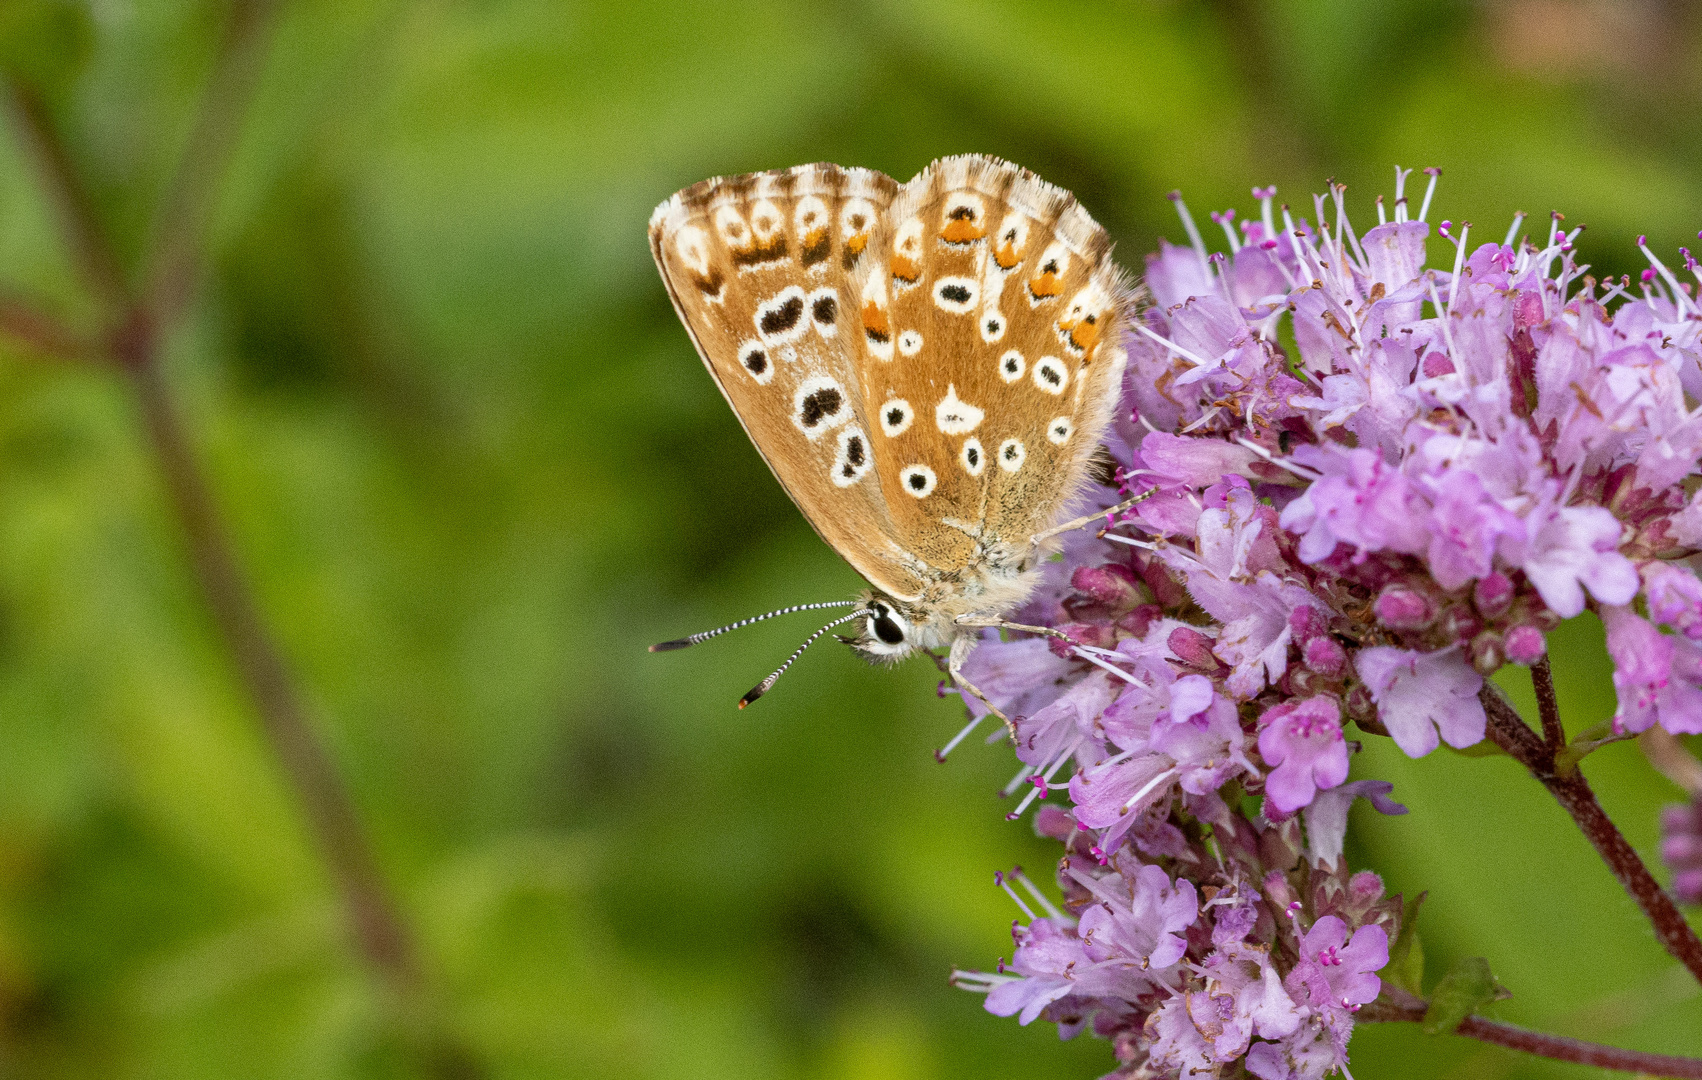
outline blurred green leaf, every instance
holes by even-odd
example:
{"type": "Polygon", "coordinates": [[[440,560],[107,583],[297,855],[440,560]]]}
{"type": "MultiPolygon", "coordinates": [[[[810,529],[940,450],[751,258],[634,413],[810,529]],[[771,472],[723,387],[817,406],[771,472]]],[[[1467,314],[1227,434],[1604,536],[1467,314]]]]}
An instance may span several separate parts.
{"type": "Polygon", "coordinates": [[[1491,1002],[1509,997],[1511,993],[1494,977],[1487,960],[1481,957],[1470,957],[1459,960],[1432,990],[1429,1006],[1420,1027],[1427,1034],[1453,1033],[1466,1017],[1478,1012],[1491,1002]]]}
{"type": "Polygon", "coordinates": [[[1400,930],[1390,952],[1390,961],[1382,974],[1400,988],[1418,997],[1423,997],[1424,953],[1417,925],[1420,908],[1428,896],[1428,892],[1422,892],[1403,902],[1400,930]]]}

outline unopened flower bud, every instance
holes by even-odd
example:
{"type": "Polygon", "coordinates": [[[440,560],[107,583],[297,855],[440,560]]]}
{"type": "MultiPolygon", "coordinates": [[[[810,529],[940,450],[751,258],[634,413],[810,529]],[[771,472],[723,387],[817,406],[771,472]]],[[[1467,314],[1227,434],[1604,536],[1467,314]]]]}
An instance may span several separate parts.
{"type": "Polygon", "coordinates": [[[1101,648],[1108,648],[1115,644],[1114,630],[1105,624],[1065,623],[1055,628],[1069,637],[1069,642],[1052,636],[1047,638],[1050,649],[1055,655],[1065,659],[1073,657],[1075,653],[1072,643],[1101,648]]]}
{"type": "Polygon", "coordinates": [[[1149,560],[1141,567],[1141,577],[1153,594],[1158,604],[1165,608],[1175,608],[1187,603],[1188,597],[1185,587],[1161,562],[1154,558],[1149,560]]]}
{"type": "Polygon", "coordinates": [[[1486,630],[1477,634],[1472,640],[1468,648],[1470,658],[1473,665],[1481,674],[1488,675],[1494,673],[1507,662],[1507,649],[1501,634],[1491,630],[1486,630]]]}
{"type": "Polygon", "coordinates": [[[1338,677],[1345,671],[1347,659],[1345,651],[1335,639],[1327,636],[1317,636],[1306,642],[1302,650],[1303,662],[1306,668],[1321,675],[1329,677],[1338,677]]]}
{"type": "Polygon", "coordinates": [[[1111,563],[1095,567],[1084,566],[1076,568],[1071,577],[1071,585],[1076,591],[1114,611],[1122,611],[1141,603],[1145,598],[1138,576],[1128,566],[1111,563]]]}
{"type": "Polygon", "coordinates": [[[1213,669],[1218,666],[1218,662],[1211,649],[1215,643],[1213,638],[1187,627],[1179,627],[1170,633],[1167,643],[1171,651],[1184,662],[1196,668],[1213,669]]]}
{"type": "Polygon", "coordinates": [[[1062,842],[1068,842],[1077,831],[1076,822],[1067,810],[1055,804],[1043,803],[1033,818],[1033,827],[1038,835],[1062,842]]]}
{"type": "Polygon", "coordinates": [[[1292,611],[1289,618],[1289,627],[1294,641],[1302,645],[1328,632],[1327,618],[1317,608],[1303,603],[1292,611]]]}
{"type": "MultiPolygon", "coordinates": [[[[1266,866],[1285,871],[1293,868],[1299,864],[1304,848],[1300,816],[1292,812],[1274,828],[1265,830],[1259,838],[1259,849],[1261,860],[1266,866]]],[[[1264,806],[1264,813],[1269,820],[1276,811],[1271,798],[1267,797],[1264,806]]]]}
{"type": "Polygon", "coordinates": [[[1506,632],[1504,640],[1507,659],[1511,662],[1526,666],[1533,664],[1542,658],[1546,651],[1546,641],[1543,633],[1534,626],[1522,625],[1513,627],[1506,632]]]}
{"type": "Polygon", "coordinates": [[[1263,890],[1266,900],[1273,909],[1279,912],[1285,912],[1295,901],[1295,896],[1284,873],[1273,869],[1263,879],[1263,890]]]}
{"type": "Polygon", "coordinates": [[[1362,871],[1355,874],[1350,878],[1348,886],[1349,897],[1356,905],[1368,907],[1382,897],[1385,886],[1380,876],[1371,871],[1362,871]]]}
{"type": "Polygon", "coordinates": [[[1408,586],[1396,583],[1385,587],[1374,602],[1374,610],[1378,620],[1391,629],[1416,630],[1429,626],[1436,618],[1437,610],[1431,599],[1424,594],[1408,586]]]}
{"type": "Polygon", "coordinates": [[[1162,610],[1155,604],[1142,604],[1117,619],[1115,626],[1134,637],[1144,638],[1152,622],[1162,617],[1162,610]]]}
{"type": "Polygon", "coordinates": [[[1511,580],[1497,570],[1478,580],[1474,587],[1473,600],[1479,612],[1487,618],[1494,618],[1506,612],[1511,605],[1514,594],[1514,590],[1511,580]]]}

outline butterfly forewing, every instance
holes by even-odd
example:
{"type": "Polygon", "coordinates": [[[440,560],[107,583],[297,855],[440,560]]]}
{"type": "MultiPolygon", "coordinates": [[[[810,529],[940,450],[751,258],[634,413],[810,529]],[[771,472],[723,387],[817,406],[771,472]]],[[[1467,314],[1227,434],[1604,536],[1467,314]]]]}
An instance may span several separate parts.
{"type": "Polygon", "coordinates": [[[937,569],[948,570],[972,560],[972,551],[998,541],[1024,541],[1053,524],[1084,478],[1120,389],[1124,356],[1117,340],[1132,294],[1109,257],[1109,240],[1069,194],[1008,163],[982,156],[943,159],[904,186],[892,204],[873,250],[880,256],[858,266],[854,284],[863,306],[858,375],[868,402],[880,479],[899,543],[937,569]]]}
{"type": "Polygon", "coordinates": [[[897,598],[914,597],[922,591],[915,560],[898,545],[875,461],[876,452],[854,356],[863,335],[850,280],[859,264],[876,256],[869,248],[899,187],[888,176],[867,170],[817,165],[708,181],[686,189],[658,207],[649,224],[652,250],[673,302],[715,380],[770,468],[818,533],[868,580],[897,598]]]}

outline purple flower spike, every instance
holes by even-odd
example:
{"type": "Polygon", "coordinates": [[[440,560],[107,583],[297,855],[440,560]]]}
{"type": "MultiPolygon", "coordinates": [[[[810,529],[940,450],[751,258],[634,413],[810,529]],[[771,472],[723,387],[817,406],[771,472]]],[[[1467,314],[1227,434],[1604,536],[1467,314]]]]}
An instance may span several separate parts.
{"type": "Polygon", "coordinates": [[[1260,717],[1259,754],[1272,769],[1266,780],[1266,793],[1278,810],[1286,815],[1310,804],[1318,790],[1336,787],[1345,781],[1349,770],[1349,758],[1341,728],[1339,703],[1333,697],[1319,696],[1275,706],[1260,717]]]}

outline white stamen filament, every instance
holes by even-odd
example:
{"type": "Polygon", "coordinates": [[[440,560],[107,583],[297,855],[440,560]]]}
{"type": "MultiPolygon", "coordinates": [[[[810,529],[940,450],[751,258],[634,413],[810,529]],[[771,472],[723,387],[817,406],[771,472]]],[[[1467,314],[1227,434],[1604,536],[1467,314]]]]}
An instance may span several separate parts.
{"type": "Polygon", "coordinates": [[[1450,313],[1455,300],[1457,283],[1463,266],[1470,226],[1470,222],[1462,222],[1460,235],[1457,244],[1456,256],[1450,280],[1448,294],[1448,309],[1450,313]]]}
{"type": "Polygon", "coordinates": [[[944,762],[947,756],[951,752],[979,726],[991,713],[985,712],[973,718],[941,749],[935,752],[936,761],[944,762]]]}
{"type": "Polygon", "coordinates": [[[1517,211],[1514,216],[1503,243],[1503,247],[1512,248],[1516,239],[1518,231],[1527,216],[1524,211],[1517,211]]]}
{"type": "Polygon", "coordinates": [[[1209,366],[1212,362],[1158,334],[1140,322],[1134,322],[1134,328],[1148,337],[1191,362],[1198,367],[1209,366]]]}
{"type": "Polygon", "coordinates": [[[1170,196],[1176,208],[1191,245],[1207,275],[1215,278],[1215,271],[1208,256],[1207,250],[1202,237],[1178,190],[1170,196]]]}
{"type": "Polygon", "coordinates": [[[1681,315],[1688,316],[1694,311],[1689,299],[1681,288],[1675,275],[1650,250],[1646,244],[1639,244],[1640,249],[1670,289],[1672,296],[1672,301],[1677,307],[1681,315]]]}
{"type": "Polygon", "coordinates": [[[1406,179],[1413,170],[1404,168],[1396,167],[1395,202],[1394,212],[1396,223],[1406,222],[1409,216],[1407,212],[1408,208],[1404,190],[1406,179]]]}
{"type": "Polygon", "coordinates": [[[1388,223],[1383,197],[1380,193],[1376,198],[1376,205],[1379,227],[1388,223]]]}
{"type": "Polygon", "coordinates": [[[1150,780],[1132,797],[1123,805],[1123,812],[1131,810],[1138,802],[1153,791],[1163,782],[1174,777],[1180,771],[1180,767],[1172,767],[1150,780]]]}
{"type": "Polygon", "coordinates": [[[1237,437],[1237,442],[1260,456],[1271,463],[1309,481],[1315,481],[1321,478],[1322,474],[1295,463],[1287,459],[1274,456],[1269,451],[1244,437],[1237,437]]]}
{"type": "Polygon", "coordinates": [[[1029,922],[1033,922],[1036,917],[1034,913],[1024,901],[1011,887],[1006,876],[1000,873],[997,883],[1007,894],[1020,909],[1029,922]]]}
{"type": "Polygon", "coordinates": [[[1429,175],[1429,182],[1416,219],[1424,223],[1430,205],[1442,170],[1434,167],[1426,170],[1429,175]]]}
{"type": "Polygon", "coordinates": [[[1033,897],[1037,904],[1046,912],[1048,917],[1057,920],[1067,919],[1072,925],[1076,920],[1067,916],[1040,891],[1022,869],[1018,867],[1013,869],[1011,876],[1017,879],[1033,897]]]}

